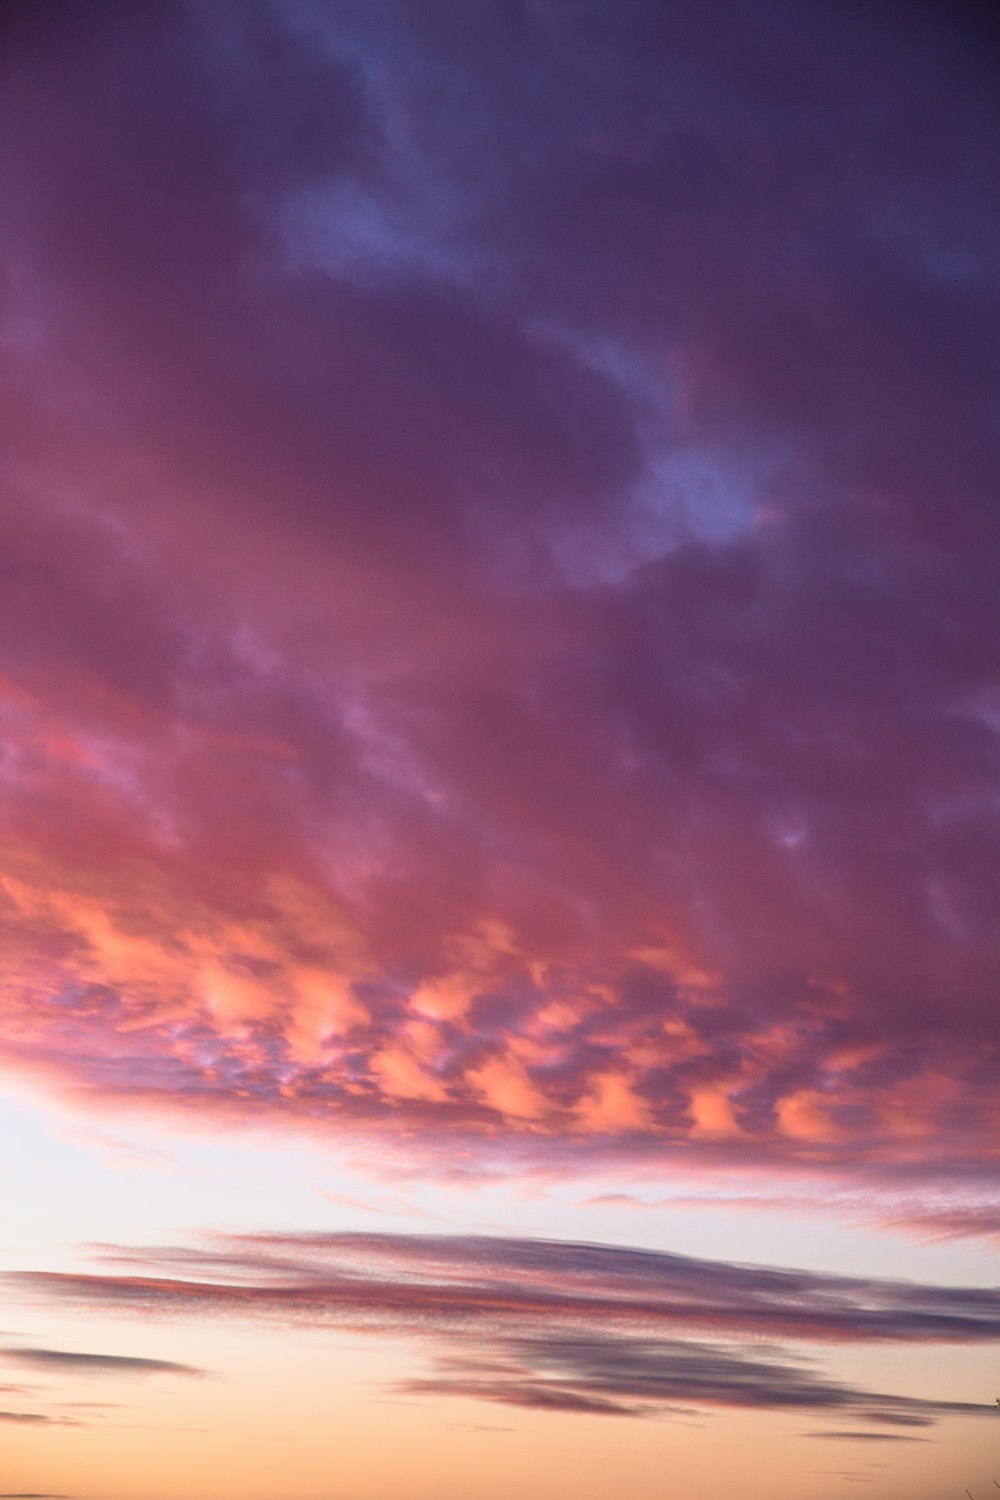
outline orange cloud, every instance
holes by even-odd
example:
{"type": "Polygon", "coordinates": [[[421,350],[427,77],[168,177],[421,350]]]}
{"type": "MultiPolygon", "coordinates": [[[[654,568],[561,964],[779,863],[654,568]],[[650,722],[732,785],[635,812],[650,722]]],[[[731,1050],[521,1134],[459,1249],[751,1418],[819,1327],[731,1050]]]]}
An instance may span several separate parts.
{"type": "Polygon", "coordinates": [[[491,1058],[467,1075],[469,1082],[491,1108],[503,1115],[518,1120],[534,1121],[546,1113],[546,1100],[530,1079],[523,1065],[510,1054],[491,1058]]]}
{"type": "Polygon", "coordinates": [[[632,1078],[620,1072],[611,1072],[592,1078],[589,1091],[575,1106],[580,1128],[596,1133],[616,1133],[650,1129],[653,1125],[653,1116],[648,1102],[635,1092],[632,1078]]]}
{"type": "Polygon", "coordinates": [[[375,1055],[371,1062],[371,1070],[386,1095],[390,1098],[439,1102],[446,1098],[447,1091],[442,1081],[436,1078],[425,1069],[410,1052],[400,1045],[391,1045],[375,1055]]]}
{"type": "Polygon", "coordinates": [[[824,1096],[815,1090],[803,1089],[786,1096],[777,1103],[776,1112],[779,1128],[792,1139],[820,1143],[834,1141],[843,1138],[843,1132],[831,1117],[824,1103],[824,1096]]]}
{"type": "Polygon", "coordinates": [[[699,1139],[724,1139],[738,1137],[744,1132],[735,1117],[730,1096],[726,1088],[719,1084],[695,1089],[690,1096],[689,1112],[693,1121],[692,1135],[699,1139]]]}

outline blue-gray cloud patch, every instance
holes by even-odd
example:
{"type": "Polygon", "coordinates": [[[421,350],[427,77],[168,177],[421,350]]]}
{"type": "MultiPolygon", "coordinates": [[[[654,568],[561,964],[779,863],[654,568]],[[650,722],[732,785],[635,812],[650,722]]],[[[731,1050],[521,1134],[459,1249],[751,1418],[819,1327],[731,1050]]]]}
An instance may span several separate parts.
{"type": "Polygon", "coordinates": [[[0,1350],[0,1356],[9,1361],[40,1371],[58,1371],[115,1375],[146,1375],[169,1374],[199,1376],[205,1372],[193,1366],[172,1361],[145,1357],[60,1350],[37,1347],[9,1347],[0,1350]]]}
{"type": "MultiPolygon", "coordinates": [[[[375,1334],[432,1339],[437,1346],[428,1372],[393,1388],[407,1397],[450,1395],[529,1409],[624,1417],[666,1416],[686,1419],[712,1407],[800,1411],[870,1424],[865,1441],[921,1441],[910,1434],[876,1428],[927,1428],[945,1416],[988,1414],[992,1407],[946,1399],[905,1397],[832,1380],[794,1345],[900,1343],[915,1346],[939,1343],[1000,1341],[1000,1291],[771,1268],[619,1246],[507,1237],[323,1233],[219,1236],[201,1244],[144,1249],[104,1248],[116,1271],[102,1274],[24,1273],[6,1278],[20,1290],[81,1305],[155,1316],[259,1317],[295,1325],[345,1327],[375,1334]]],[[[41,1359],[65,1367],[88,1358],[51,1351],[41,1359]]],[[[141,1370],[179,1369],[163,1361],[139,1361],[141,1370]]]]}

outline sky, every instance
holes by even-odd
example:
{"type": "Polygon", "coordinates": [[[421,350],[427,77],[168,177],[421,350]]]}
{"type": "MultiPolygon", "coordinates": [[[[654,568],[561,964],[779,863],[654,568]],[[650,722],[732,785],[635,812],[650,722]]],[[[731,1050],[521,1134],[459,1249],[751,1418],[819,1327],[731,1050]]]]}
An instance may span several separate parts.
{"type": "Polygon", "coordinates": [[[975,5],[803,0],[7,0],[0,31],[0,1500],[663,1500],[833,1500],[862,1485],[875,1500],[983,1499],[1000,1479],[1000,507],[1000,32],[975,5]]]}

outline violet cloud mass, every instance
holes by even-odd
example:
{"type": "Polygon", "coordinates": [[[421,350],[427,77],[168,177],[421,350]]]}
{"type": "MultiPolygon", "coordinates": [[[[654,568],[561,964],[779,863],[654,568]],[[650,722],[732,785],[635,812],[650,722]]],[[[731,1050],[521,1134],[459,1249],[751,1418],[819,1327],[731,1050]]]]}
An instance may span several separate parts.
{"type": "Polygon", "coordinates": [[[628,1157],[988,1180],[997,1157],[1000,716],[997,108],[980,52],[943,10],[822,4],[227,5],[16,4],[5,11],[0,123],[4,191],[0,688],[4,779],[0,997],[5,1065],[84,1101],[288,1122],[319,1133],[563,1161],[596,1148],[628,1157]]]}
{"type": "Polygon", "coordinates": [[[316,11],[108,7],[27,7],[13,24],[3,108],[7,160],[3,715],[6,729],[5,1049],[80,1091],[308,1117],[322,1130],[385,1123],[489,1137],[608,1139],[736,1156],[979,1163],[997,1140],[997,525],[995,211],[985,172],[996,112],[963,82],[961,55],[931,70],[920,27],[884,61],[870,16],[871,76],[839,68],[838,38],[791,8],[735,24],[709,48],[711,10],[568,8],[414,11],[374,70],[382,10],[350,10],[343,33],[316,11]]]}
{"type": "Polygon", "coordinates": [[[997,1492],[1000,1201],[1000,24],[964,0],[6,0],[0,22],[0,1500],[648,1500],[835,1500],[849,1482],[890,1500],[997,1492]]]}

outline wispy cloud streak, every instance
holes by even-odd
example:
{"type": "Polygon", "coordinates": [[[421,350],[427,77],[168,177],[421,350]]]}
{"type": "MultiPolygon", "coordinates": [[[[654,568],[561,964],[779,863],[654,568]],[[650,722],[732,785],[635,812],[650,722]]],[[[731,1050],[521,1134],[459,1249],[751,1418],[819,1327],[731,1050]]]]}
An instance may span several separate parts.
{"type": "Polygon", "coordinates": [[[826,1380],[809,1364],[776,1347],[777,1342],[919,1344],[1000,1340],[1000,1293],[992,1289],[945,1287],[771,1269],[607,1246],[531,1240],[346,1234],[233,1236],[205,1246],[113,1253],[134,1268],[110,1274],[22,1273],[7,1279],[24,1293],[110,1310],[134,1309],[151,1316],[248,1317],[431,1339],[444,1347],[432,1373],[399,1386],[410,1394],[464,1395],[503,1404],[611,1415],[689,1412],[692,1405],[845,1412],[891,1428],[927,1426],[944,1415],[980,1415],[991,1408],[970,1403],[900,1397],[826,1380]]]}
{"type": "Polygon", "coordinates": [[[88,1373],[112,1375],[118,1374],[132,1376],[166,1374],[200,1375],[204,1372],[191,1366],[176,1362],[144,1357],[97,1353],[89,1353],[30,1347],[0,1347],[0,1359],[43,1372],[88,1373]]]}
{"type": "Polygon", "coordinates": [[[887,1173],[880,1181],[876,1175],[864,1192],[829,1181],[823,1194],[817,1191],[815,1183],[793,1184],[787,1180],[776,1190],[773,1181],[757,1181],[758,1191],[736,1195],[724,1191],[656,1198],[623,1191],[604,1193],[587,1200],[588,1206],[602,1206],[637,1211],[680,1210],[704,1212],[768,1214],[839,1219],[858,1225],[893,1231],[930,1243],[969,1240],[1000,1241],[1000,1203],[988,1182],[974,1184],[976,1197],[936,1184],[937,1191],[929,1192],[925,1181],[902,1191],[899,1177],[887,1173]]]}

